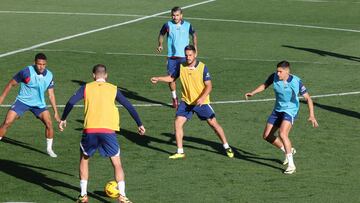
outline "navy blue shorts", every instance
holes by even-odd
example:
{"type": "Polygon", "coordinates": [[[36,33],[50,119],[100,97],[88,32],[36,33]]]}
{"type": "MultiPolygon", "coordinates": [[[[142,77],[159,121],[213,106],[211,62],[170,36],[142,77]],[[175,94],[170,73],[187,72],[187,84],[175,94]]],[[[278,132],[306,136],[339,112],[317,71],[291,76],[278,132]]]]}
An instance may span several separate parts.
{"type": "Polygon", "coordinates": [[[273,111],[269,117],[268,118],[267,123],[269,123],[277,127],[280,127],[283,120],[287,120],[288,121],[293,125],[294,121],[296,117],[297,116],[293,117],[285,112],[278,112],[274,110],[273,111]]]}
{"type": "Polygon", "coordinates": [[[181,116],[186,117],[189,121],[194,113],[198,114],[197,115],[200,120],[204,120],[211,119],[215,117],[215,113],[210,105],[211,104],[205,104],[201,106],[195,105],[189,105],[187,104],[183,101],[181,101],[177,111],[176,114],[176,116],[181,116]]]}
{"type": "Polygon", "coordinates": [[[83,154],[90,157],[93,156],[96,151],[99,150],[100,155],[104,157],[111,157],[120,155],[120,148],[117,140],[117,136],[116,133],[83,133],[80,145],[81,150],[83,154]]]}
{"type": "Polygon", "coordinates": [[[25,112],[29,110],[30,111],[38,118],[39,118],[40,114],[43,112],[47,110],[47,108],[32,107],[25,104],[18,100],[16,100],[13,105],[12,105],[10,109],[15,112],[18,116],[22,116],[24,113],[25,112]]]}
{"type": "Polygon", "coordinates": [[[169,75],[173,75],[173,74],[176,70],[179,65],[180,64],[186,62],[186,59],[184,58],[179,58],[181,57],[175,58],[173,58],[169,57],[167,61],[167,74],[169,75]]]}

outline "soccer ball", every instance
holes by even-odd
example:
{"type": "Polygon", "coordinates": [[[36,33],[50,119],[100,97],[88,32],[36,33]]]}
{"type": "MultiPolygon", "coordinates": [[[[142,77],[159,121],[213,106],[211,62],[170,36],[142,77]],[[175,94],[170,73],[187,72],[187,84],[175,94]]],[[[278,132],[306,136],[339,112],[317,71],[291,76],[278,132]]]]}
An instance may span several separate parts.
{"type": "Polygon", "coordinates": [[[118,198],[120,194],[118,189],[118,185],[116,181],[109,181],[106,185],[104,190],[108,197],[109,196],[111,198],[118,198]]]}

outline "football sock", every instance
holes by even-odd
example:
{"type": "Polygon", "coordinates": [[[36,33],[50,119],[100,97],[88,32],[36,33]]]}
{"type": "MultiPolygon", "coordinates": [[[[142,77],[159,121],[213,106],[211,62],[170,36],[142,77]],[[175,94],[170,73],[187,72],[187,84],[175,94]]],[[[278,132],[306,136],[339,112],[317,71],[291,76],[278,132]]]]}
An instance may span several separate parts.
{"type": "Polygon", "coordinates": [[[290,154],[286,154],[286,156],[288,160],[288,165],[291,166],[295,166],[293,159],[293,157],[292,153],[288,153],[290,154]]]}
{"type": "Polygon", "coordinates": [[[280,149],[285,153],[285,149],[283,145],[280,149]]]}
{"type": "Polygon", "coordinates": [[[119,181],[118,183],[118,187],[120,195],[125,196],[126,196],[125,191],[125,181],[119,181]]]}
{"type": "Polygon", "coordinates": [[[0,137],[0,141],[2,138],[4,137],[0,137]]]}
{"type": "Polygon", "coordinates": [[[87,193],[87,180],[80,180],[81,195],[82,196],[86,195],[87,193]]]}
{"type": "Polygon", "coordinates": [[[178,148],[177,151],[178,154],[183,154],[184,152],[183,148],[178,148]]]}
{"type": "Polygon", "coordinates": [[[53,140],[53,138],[49,138],[45,139],[47,140],[47,150],[52,150],[53,140]]]}
{"type": "Polygon", "coordinates": [[[171,91],[171,94],[173,99],[177,98],[176,91],[171,91]]]}
{"type": "Polygon", "coordinates": [[[224,143],[226,144],[223,144],[223,146],[225,149],[230,148],[229,144],[228,143],[224,143]]]}

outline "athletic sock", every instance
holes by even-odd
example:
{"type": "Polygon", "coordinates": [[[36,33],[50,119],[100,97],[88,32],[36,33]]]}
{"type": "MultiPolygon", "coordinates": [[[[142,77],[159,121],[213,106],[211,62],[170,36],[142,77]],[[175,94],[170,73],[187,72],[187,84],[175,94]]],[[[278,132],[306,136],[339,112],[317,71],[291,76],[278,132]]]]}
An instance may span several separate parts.
{"type": "Polygon", "coordinates": [[[286,154],[286,156],[288,160],[288,166],[295,166],[293,159],[293,157],[292,153],[288,153],[290,154],[286,154]]]}
{"type": "Polygon", "coordinates": [[[3,137],[0,137],[0,139],[1,141],[3,137]]]}
{"type": "Polygon", "coordinates": [[[283,145],[280,149],[285,153],[285,149],[283,145]]]}
{"type": "Polygon", "coordinates": [[[47,150],[52,150],[53,140],[53,138],[49,138],[45,139],[47,140],[47,150]]]}
{"type": "Polygon", "coordinates": [[[171,94],[173,99],[177,98],[176,91],[171,91],[171,94]]]}
{"type": "Polygon", "coordinates": [[[119,181],[118,183],[118,187],[120,195],[125,196],[126,196],[125,191],[125,181],[119,181]]]}
{"type": "Polygon", "coordinates": [[[80,180],[81,195],[82,196],[86,195],[87,193],[87,180],[80,180]]]}
{"type": "Polygon", "coordinates": [[[229,144],[228,143],[224,143],[226,144],[223,144],[223,147],[226,149],[230,148],[229,144]]]}
{"type": "Polygon", "coordinates": [[[178,154],[183,154],[184,152],[183,148],[178,148],[177,151],[178,154]]]}

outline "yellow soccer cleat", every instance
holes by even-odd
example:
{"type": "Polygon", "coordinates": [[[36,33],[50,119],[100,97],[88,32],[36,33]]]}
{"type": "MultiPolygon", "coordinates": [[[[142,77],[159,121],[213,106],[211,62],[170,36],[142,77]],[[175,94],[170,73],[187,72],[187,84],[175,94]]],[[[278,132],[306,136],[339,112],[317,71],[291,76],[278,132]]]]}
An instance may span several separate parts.
{"type": "Polygon", "coordinates": [[[183,153],[176,153],[174,154],[170,156],[169,155],[169,159],[184,159],[185,158],[185,154],[183,153]]]}
{"type": "Polygon", "coordinates": [[[119,203],[133,203],[125,196],[120,195],[118,199],[119,203]]]}
{"type": "Polygon", "coordinates": [[[285,169],[284,174],[289,174],[287,175],[292,174],[296,172],[296,167],[294,166],[288,166],[286,170],[285,169]]]}
{"type": "Polygon", "coordinates": [[[77,203],[88,203],[88,199],[87,195],[82,196],[80,194],[76,202],[77,203]]]}
{"type": "Polygon", "coordinates": [[[227,148],[226,151],[227,156],[231,158],[235,157],[234,156],[234,154],[231,148],[227,148]]]}

